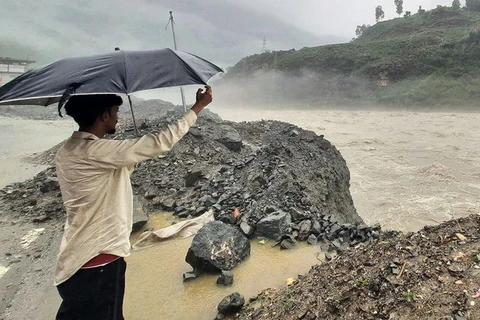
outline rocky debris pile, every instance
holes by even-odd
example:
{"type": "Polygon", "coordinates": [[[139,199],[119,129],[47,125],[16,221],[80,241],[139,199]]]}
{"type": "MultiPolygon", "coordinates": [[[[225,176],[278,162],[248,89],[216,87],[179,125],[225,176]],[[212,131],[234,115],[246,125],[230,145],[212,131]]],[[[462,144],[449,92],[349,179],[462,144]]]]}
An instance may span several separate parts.
{"type": "Polygon", "coordinates": [[[9,117],[16,117],[29,119],[36,120],[59,120],[60,118],[58,114],[57,105],[52,105],[47,107],[35,105],[9,105],[5,106],[0,106],[0,116],[9,117]]]}
{"type": "MultiPolygon", "coordinates": [[[[0,116],[9,117],[16,117],[35,120],[59,120],[63,119],[58,114],[58,104],[55,103],[48,106],[30,105],[6,105],[0,107],[0,116]]],[[[135,116],[141,119],[145,119],[158,116],[160,109],[171,109],[176,107],[172,103],[158,99],[154,100],[146,100],[133,96],[131,96],[133,108],[134,108],[135,116]]],[[[131,113],[128,101],[125,96],[121,96],[124,102],[120,110],[121,118],[131,118],[131,113]]],[[[65,112],[63,113],[66,119],[65,112]]]]}
{"type": "MultiPolygon", "coordinates": [[[[287,123],[275,121],[246,122],[238,123],[224,121],[214,113],[204,110],[196,123],[185,137],[168,153],[138,164],[132,176],[133,192],[141,199],[146,213],[157,211],[172,211],[179,218],[197,217],[213,207],[216,220],[238,226],[247,237],[259,236],[279,240],[282,248],[291,247],[297,240],[313,242],[329,240],[338,249],[343,249],[347,246],[376,239],[381,229],[366,227],[356,211],[349,190],[350,175],[345,161],[335,147],[322,136],[287,123]]],[[[54,170],[48,169],[34,178],[23,183],[10,185],[0,192],[1,210],[8,214],[38,220],[57,219],[63,216],[63,208],[54,170]]],[[[158,109],[157,117],[138,121],[141,134],[158,130],[182,114],[182,108],[165,108],[158,109]]],[[[131,124],[125,120],[123,129],[110,138],[117,139],[132,138],[135,134],[130,128],[131,124]]],[[[151,101],[145,104],[156,104],[151,101]]]]}
{"type": "Polygon", "coordinates": [[[36,222],[41,222],[53,219],[56,221],[63,219],[65,212],[57,179],[55,169],[52,167],[41,172],[35,177],[24,182],[11,184],[0,190],[0,214],[7,215],[13,219],[36,222]]]}
{"type": "Polygon", "coordinates": [[[249,301],[235,319],[327,319],[434,319],[480,319],[480,310],[477,306],[480,296],[480,215],[472,215],[466,218],[449,221],[437,226],[425,227],[418,232],[405,234],[392,232],[382,234],[377,242],[363,247],[357,250],[349,249],[341,253],[330,261],[313,267],[308,274],[300,277],[293,284],[277,289],[267,289],[249,301]]]}
{"type": "MultiPolygon", "coordinates": [[[[215,210],[217,219],[228,223],[243,222],[253,228],[260,220],[276,210],[282,210],[291,216],[292,222],[296,223],[310,217],[320,218],[331,215],[333,220],[343,223],[363,223],[356,212],[349,191],[349,172],[344,160],[336,148],[322,137],[289,124],[276,121],[268,121],[245,123],[236,123],[223,121],[206,113],[172,151],[155,159],[140,163],[131,179],[137,191],[144,195],[148,207],[152,210],[172,210],[178,217],[198,216],[212,206],[215,210]],[[240,220],[231,215],[236,207],[241,213],[240,220]]],[[[154,131],[163,126],[163,122],[148,120],[142,124],[149,131],[154,131]]],[[[176,109],[165,113],[164,119],[170,120],[176,118],[179,113],[176,109]]],[[[118,135],[117,139],[132,136],[123,133],[118,135]]]]}
{"type": "MultiPolygon", "coordinates": [[[[354,247],[362,243],[375,242],[380,236],[382,232],[380,224],[376,224],[370,227],[363,224],[342,224],[331,220],[331,216],[322,216],[320,220],[312,219],[303,220],[297,224],[292,223],[289,225],[290,229],[285,230],[278,239],[274,246],[279,245],[281,249],[290,249],[295,247],[297,241],[305,241],[312,245],[320,243],[322,251],[328,252],[343,251],[350,247],[354,247]]],[[[272,220],[268,217],[264,220],[272,220]]],[[[264,227],[262,223],[261,227],[263,231],[264,227]]],[[[275,237],[269,236],[270,240],[275,237]]],[[[257,223],[257,229],[259,228],[257,223]]]]}

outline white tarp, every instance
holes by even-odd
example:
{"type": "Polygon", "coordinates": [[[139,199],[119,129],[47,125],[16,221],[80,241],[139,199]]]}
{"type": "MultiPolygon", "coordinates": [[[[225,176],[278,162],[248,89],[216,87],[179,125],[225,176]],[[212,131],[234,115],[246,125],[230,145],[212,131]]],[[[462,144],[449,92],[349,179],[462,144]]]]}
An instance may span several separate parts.
{"type": "Polygon", "coordinates": [[[214,220],[213,210],[210,210],[205,213],[199,217],[183,221],[162,229],[151,231],[147,231],[141,234],[139,239],[132,245],[133,250],[143,249],[144,248],[149,247],[159,242],[176,237],[181,237],[183,238],[192,236],[196,234],[200,228],[209,222],[214,220]]]}

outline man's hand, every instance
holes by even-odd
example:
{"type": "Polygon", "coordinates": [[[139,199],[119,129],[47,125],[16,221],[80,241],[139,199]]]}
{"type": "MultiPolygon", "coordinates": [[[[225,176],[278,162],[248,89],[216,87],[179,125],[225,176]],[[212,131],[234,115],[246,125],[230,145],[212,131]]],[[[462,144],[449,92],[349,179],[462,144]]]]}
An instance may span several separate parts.
{"type": "Polygon", "coordinates": [[[196,97],[196,101],[194,105],[192,106],[191,110],[195,112],[197,115],[205,107],[212,102],[212,90],[210,86],[206,86],[205,89],[205,93],[201,88],[197,90],[196,97]]]}

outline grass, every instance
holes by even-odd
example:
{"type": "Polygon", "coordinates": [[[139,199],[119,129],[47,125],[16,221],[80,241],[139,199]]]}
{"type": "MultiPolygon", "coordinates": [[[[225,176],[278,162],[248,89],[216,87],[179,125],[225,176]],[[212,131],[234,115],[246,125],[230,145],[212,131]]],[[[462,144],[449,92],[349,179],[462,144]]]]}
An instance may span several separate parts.
{"type": "Polygon", "coordinates": [[[412,292],[408,291],[404,292],[403,291],[402,295],[407,301],[408,302],[412,302],[416,300],[416,294],[412,292]]]}

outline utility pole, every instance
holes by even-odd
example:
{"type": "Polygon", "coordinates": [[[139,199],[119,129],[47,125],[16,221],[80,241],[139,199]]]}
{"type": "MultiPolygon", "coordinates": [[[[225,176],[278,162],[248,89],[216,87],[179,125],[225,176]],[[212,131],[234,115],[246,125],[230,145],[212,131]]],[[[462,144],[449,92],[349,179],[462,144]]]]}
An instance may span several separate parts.
{"type": "MultiPolygon", "coordinates": [[[[173,15],[172,11],[169,11],[170,15],[169,21],[168,22],[166,26],[166,30],[167,29],[169,24],[171,24],[173,37],[174,47],[175,50],[177,50],[176,35],[175,37],[174,22],[173,15]]],[[[185,97],[183,89],[183,87],[180,87],[181,96],[182,100],[183,108],[184,108],[184,112],[186,112],[186,106],[185,97]]]]}
{"type": "Polygon", "coordinates": [[[267,47],[267,41],[265,35],[263,38],[262,53],[264,53],[268,52],[267,47]]]}

